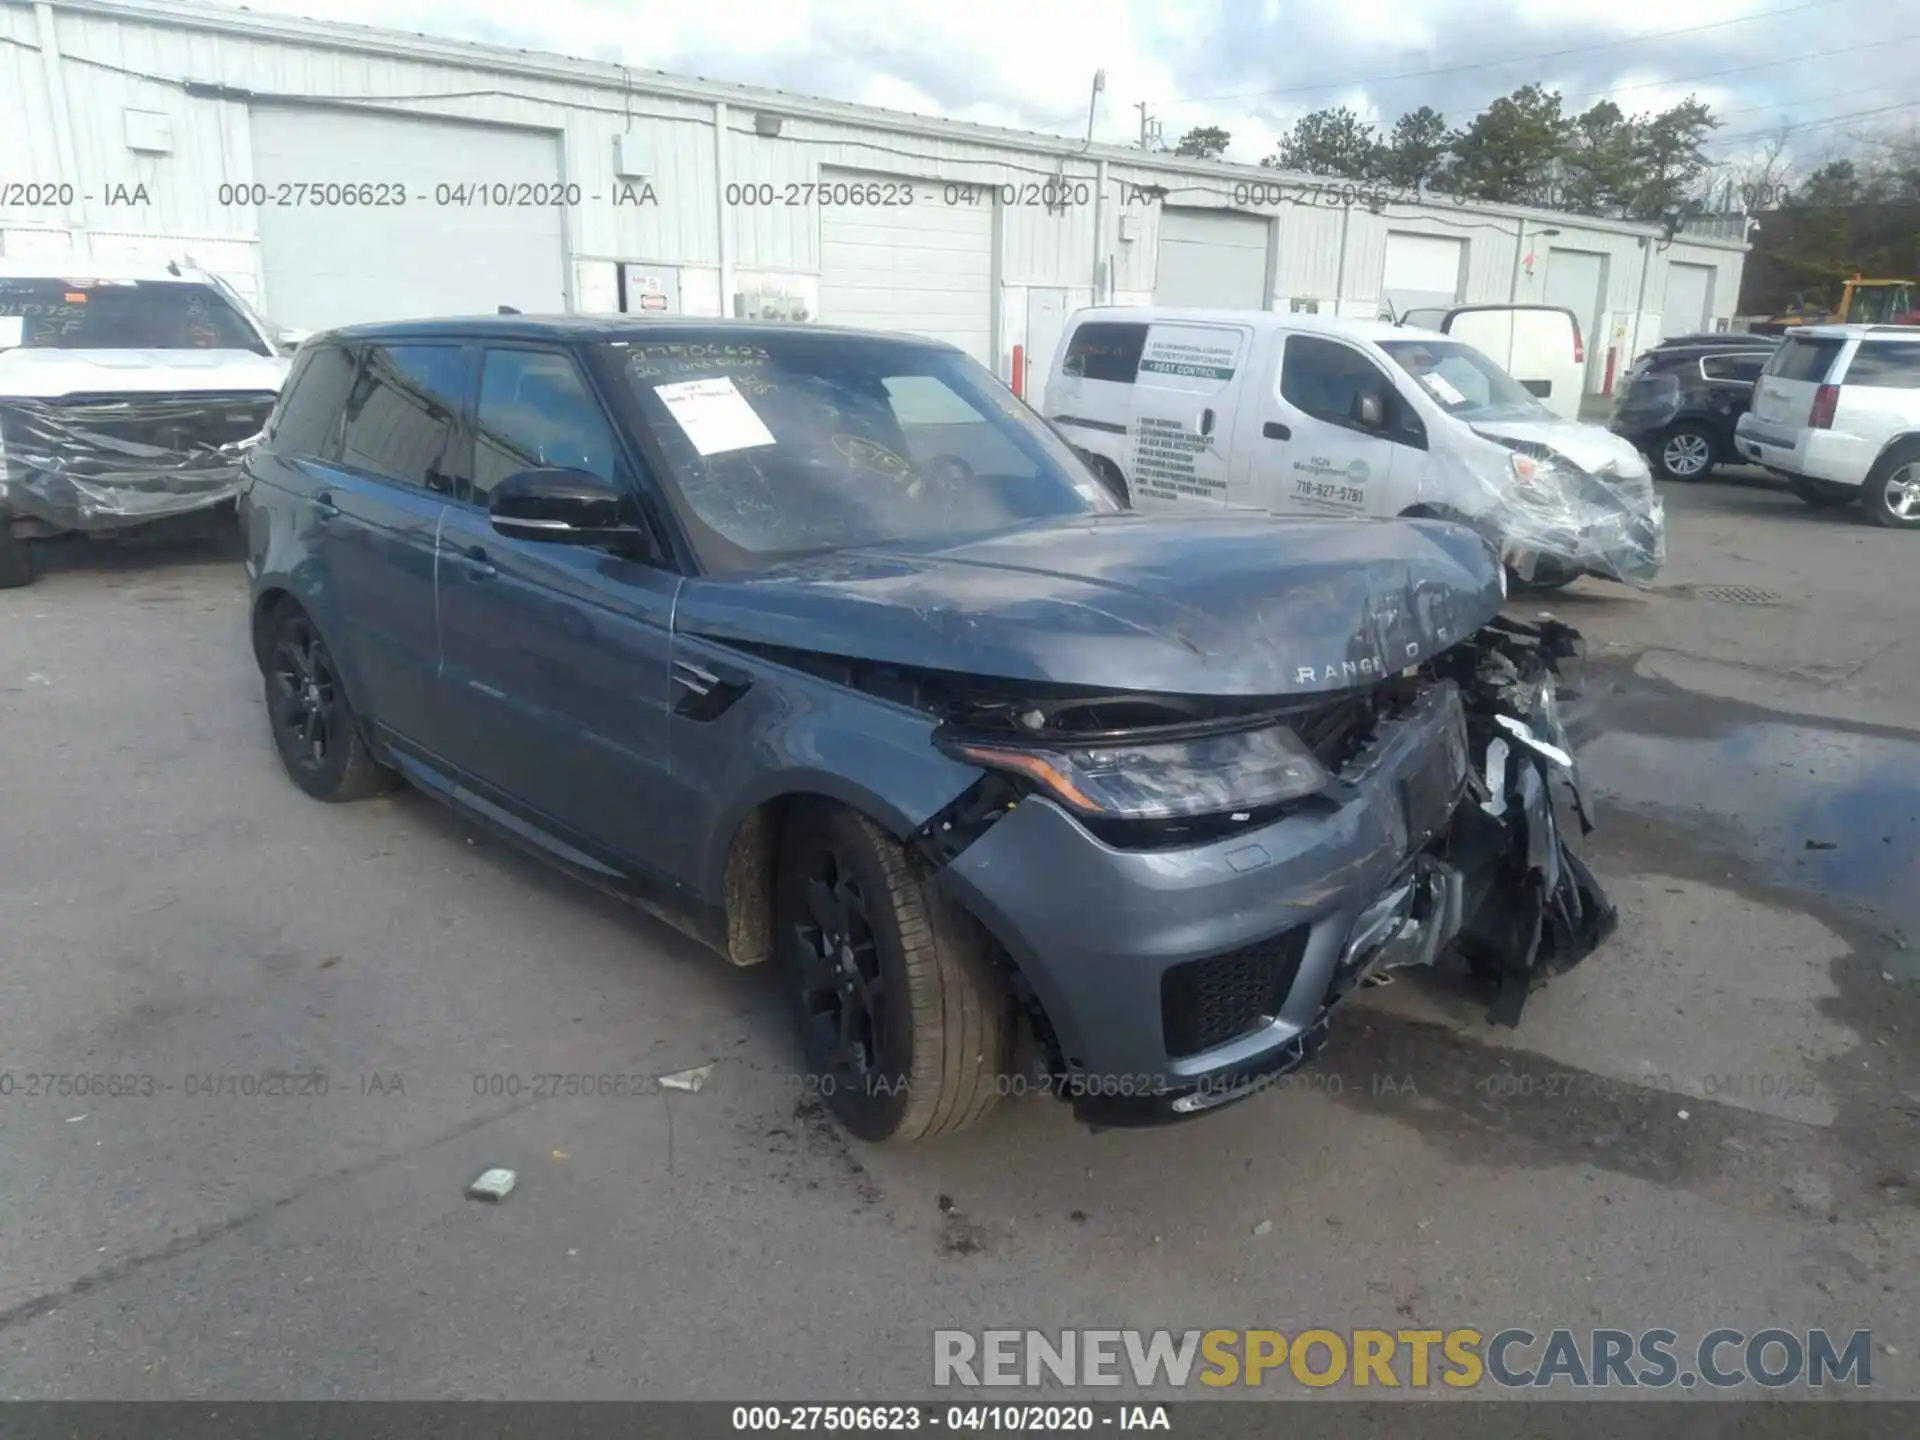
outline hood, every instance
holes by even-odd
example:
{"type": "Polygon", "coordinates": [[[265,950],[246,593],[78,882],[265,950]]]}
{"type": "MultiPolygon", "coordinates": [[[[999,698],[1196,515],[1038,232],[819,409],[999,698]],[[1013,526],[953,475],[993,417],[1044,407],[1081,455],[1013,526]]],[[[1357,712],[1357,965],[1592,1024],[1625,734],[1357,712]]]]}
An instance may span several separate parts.
{"type": "Polygon", "coordinates": [[[1481,422],[1473,427],[1482,436],[1519,442],[1552,450],[1583,470],[1597,473],[1611,466],[1623,475],[1648,472],[1645,459],[1631,442],[1601,427],[1567,420],[1481,422]]]}
{"type": "Polygon", "coordinates": [[[675,630],[707,637],[989,677],[1120,690],[1227,696],[1276,696],[1341,690],[1385,677],[1449,647],[1479,629],[1503,603],[1502,575],[1488,545],[1474,531],[1445,522],[1282,519],[1237,512],[1213,517],[1128,513],[1083,517],[957,541],[864,547],[787,562],[756,574],[688,581],[676,609],[675,630]]]}
{"type": "Polygon", "coordinates": [[[259,355],[243,350],[69,350],[22,347],[0,351],[0,398],[56,400],[72,395],[279,392],[290,364],[285,357],[259,355]]]}

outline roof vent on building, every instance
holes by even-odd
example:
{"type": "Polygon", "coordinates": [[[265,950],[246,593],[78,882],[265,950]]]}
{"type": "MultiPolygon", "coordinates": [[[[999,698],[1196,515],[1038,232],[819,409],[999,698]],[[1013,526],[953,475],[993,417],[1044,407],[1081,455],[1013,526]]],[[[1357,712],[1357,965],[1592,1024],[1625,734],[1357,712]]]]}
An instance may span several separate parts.
{"type": "Polygon", "coordinates": [[[776,137],[781,134],[785,117],[771,112],[756,112],[754,122],[755,133],[764,137],[776,137]]]}

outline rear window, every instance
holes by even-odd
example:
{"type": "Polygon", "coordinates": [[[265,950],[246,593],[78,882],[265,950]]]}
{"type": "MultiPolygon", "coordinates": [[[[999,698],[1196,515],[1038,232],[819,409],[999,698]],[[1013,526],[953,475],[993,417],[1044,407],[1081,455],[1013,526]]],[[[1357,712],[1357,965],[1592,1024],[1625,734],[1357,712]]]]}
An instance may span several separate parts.
{"type": "Polygon", "coordinates": [[[1824,383],[1830,368],[1844,346],[1845,341],[1835,338],[1794,337],[1787,340],[1775,354],[1764,373],[1782,380],[1824,383]]]}
{"type": "Polygon", "coordinates": [[[78,349],[244,350],[264,356],[272,351],[220,291],[207,284],[189,281],[102,281],[83,278],[0,278],[0,317],[19,317],[23,323],[19,343],[23,348],[78,349]]]}
{"type": "Polygon", "coordinates": [[[1845,384],[1875,388],[1920,389],[1920,343],[1905,342],[1895,343],[1869,341],[1860,345],[1846,373],[1845,384]]]}
{"type": "Polygon", "coordinates": [[[1080,326],[1072,336],[1062,363],[1062,374],[1092,380],[1129,384],[1135,382],[1148,331],[1148,325],[1119,322],[1091,322],[1080,326]]]}

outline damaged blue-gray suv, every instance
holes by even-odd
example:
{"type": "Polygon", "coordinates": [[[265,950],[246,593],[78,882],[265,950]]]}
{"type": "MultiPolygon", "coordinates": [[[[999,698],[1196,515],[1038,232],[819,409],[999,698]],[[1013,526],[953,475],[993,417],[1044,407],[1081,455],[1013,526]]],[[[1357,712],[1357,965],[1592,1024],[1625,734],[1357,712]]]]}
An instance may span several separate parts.
{"type": "Polygon", "coordinates": [[[858,1136],[906,1140],[965,1127],[1006,1094],[1045,1088],[1094,1124],[1133,1123],[1200,1113],[1253,1092],[1318,1049],[1336,1003],[1381,970],[1458,955],[1494,984],[1492,1018],[1513,1022],[1532,984],[1586,956],[1614,926],[1614,911],[1560,834],[1549,781],[1561,781],[1584,825],[1553,682],[1574,632],[1502,621],[1503,571],[1477,533],[1440,521],[1282,520],[1208,504],[1137,514],[1116,503],[1061,438],[977,364],[943,343],[816,327],[503,317],[348,328],[309,340],[245,468],[252,634],[278,751],[296,784],[323,801],[364,797],[401,778],[595,884],[633,898],[737,963],[779,966],[821,1094],[858,1136]]]}

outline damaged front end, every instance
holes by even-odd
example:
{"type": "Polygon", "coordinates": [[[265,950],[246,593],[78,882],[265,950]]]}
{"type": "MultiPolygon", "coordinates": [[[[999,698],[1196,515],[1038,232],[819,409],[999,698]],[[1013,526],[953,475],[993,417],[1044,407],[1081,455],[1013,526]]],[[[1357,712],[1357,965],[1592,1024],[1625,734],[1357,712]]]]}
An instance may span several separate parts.
{"type": "MultiPolygon", "coordinates": [[[[1444,843],[1429,856],[1426,912],[1386,943],[1419,947],[1411,963],[1432,963],[1443,932],[1472,968],[1499,986],[1487,1018],[1496,1024],[1515,1025],[1532,987],[1589,956],[1617,928],[1617,912],[1590,869],[1566,843],[1554,802],[1552,780],[1560,777],[1584,835],[1593,826],[1559,707],[1557,684],[1561,661],[1578,654],[1581,637],[1572,627],[1549,619],[1533,625],[1497,617],[1468,641],[1439,658],[1433,669],[1460,687],[1474,767],[1444,843]]],[[[1383,965],[1410,963],[1387,953],[1383,965]]]]}
{"type": "Polygon", "coordinates": [[[242,460],[267,421],[277,396],[270,392],[70,395],[57,400],[0,398],[0,510],[54,531],[96,532],[117,529],[209,508],[236,497],[242,485],[242,460]]]}
{"type": "MultiPolygon", "coordinates": [[[[934,739],[946,754],[982,768],[982,779],[917,833],[926,862],[953,877],[969,900],[1019,916],[1011,930],[1036,939],[1038,975],[1064,954],[1122,998],[1137,957],[1160,978],[1135,997],[1073,1002],[1082,1051],[1103,1055],[1123,1028],[1133,1036],[1127,1055],[1158,1047],[1157,1079],[1139,1093],[1117,1096],[1072,1089],[1084,1072],[1072,1038],[1043,1047],[1082,1119],[1099,1124],[1149,1123],[1207,1111],[1247,1095],[1314,1054],[1338,1003],[1393,969],[1437,965],[1451,955],[1496,985],[1488,1020],[1514,1025],[1532,988],[1591,954],[1616,926],[1616,911],[1564,836],[1553,796],[1557,773],[1584,831],[1590,825],[1555,693],[1561,662],[1578,651],[1578,633],[1552,620],[1531,625],[1495,617],[1463,642],[1380,683],[1343,693],[1265,702],[1253,698],[1049,693],[1035,687],[976,680],[917,697],[941,717],[934,739]],[[1161,940],[1216,931],[1224,943],[1193,960],[1161,947],[1161,940]],[[1107,857],[1081,863],[1060,821],[1040,819],[1064,811],[1107,857]],[[1114,915],[1058,914],[1075,896],[1097,897],[1114,915]],[[1248,939],[1233,939],[1236,913],[1270,915],[1248,939]],[[1157,1010],[1156,1035],[1140,1029],[1141,1002],[1157,1010]],[[1030,798],[1052,803],[1024,817],[1030,798]],[[1087,1033],[1090,1007],[1104,1031],[1087,1033]]],[[[1024,994],[1030,1017],[1046,1026],[1044,995],[1024,994]]]]}

